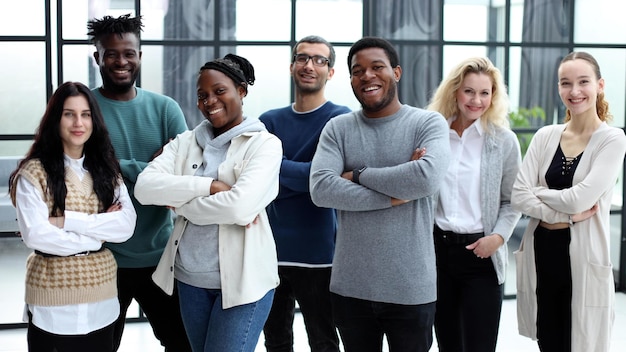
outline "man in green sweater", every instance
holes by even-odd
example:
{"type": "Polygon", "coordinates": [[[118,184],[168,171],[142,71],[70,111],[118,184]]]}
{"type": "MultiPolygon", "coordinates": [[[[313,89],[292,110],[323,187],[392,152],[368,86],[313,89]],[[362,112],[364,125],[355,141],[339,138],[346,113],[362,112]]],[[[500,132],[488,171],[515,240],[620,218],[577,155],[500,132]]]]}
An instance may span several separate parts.
{"type": "Polygon", "coordinates": [[[127,308],[133,299],[137,301],[151,325],[155,335],[167,351],[191,351],[180,315],[177,292],[170,297],[154,284],[151,277],[161,256],[173,226],[170,210],[164,207],[143,206],[134,198],[134,185],[138,175],[156,155],[160,154],[162,148],[169,140],[187,129],[183,113],[178,104],[171,98],[135,87],[135,82],[140,70],[141,54],[139,43],[142,27],[141,18],[124,15],[117,18],[108,16],[88,21],[89,36],[96,47],[94,57],[100,69],[102,86],[93,90],[102,111],[117,157],[120,162],[123,176],[137,213],[137,221],[134,234],[128,241],[118,244],[107,244],[118,262],[118,295],[120,303],[120,312],[115,331],[115,348],[119,348],[123,332],[127,308]]]}

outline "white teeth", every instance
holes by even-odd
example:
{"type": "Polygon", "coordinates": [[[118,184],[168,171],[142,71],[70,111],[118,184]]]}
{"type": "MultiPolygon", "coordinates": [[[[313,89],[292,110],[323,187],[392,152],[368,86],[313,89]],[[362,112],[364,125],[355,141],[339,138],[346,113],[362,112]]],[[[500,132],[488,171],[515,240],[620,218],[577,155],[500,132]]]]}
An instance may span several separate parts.
{"type": "Polygon", "coordinates": [[[571,99],[569,100],[573,103],[578,103],[583,101],[585,99],[579,98],[581,99],[571,99]]]}
{"type": "Polygon", "coordinates": [[[216,109],[208,112],[210,113],[208,114],[212,115],[217,113],[221,111],[223,109],[219,108],[221,109],[216,109]]]}
{"type": "Polygon", "coordinates": [[[372,86],[374,87],[369,87],[364,89],[364,91],[368,92],[371,91],[378,89],[378,87],[372,86]]]}

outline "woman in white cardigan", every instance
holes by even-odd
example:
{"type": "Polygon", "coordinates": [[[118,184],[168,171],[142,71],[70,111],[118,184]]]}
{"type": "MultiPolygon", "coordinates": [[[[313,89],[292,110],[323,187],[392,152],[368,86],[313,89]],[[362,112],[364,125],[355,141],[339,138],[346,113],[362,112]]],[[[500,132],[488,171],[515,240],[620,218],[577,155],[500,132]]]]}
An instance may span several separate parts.
{"type": "Polygon", "coordinates": [[[207,63],[200,70],[197,85],[198,107],[206,119],[193,130],[182,133],[166,146],[161,155],[154,159],[138,177],[134,195],[143,204],[152,204],[171,207],[177,215],[174,230],[152,279],[169,295],[177,283],[182,317],[193,351],[254,351],[272,303],[274,290],[278,283],[276,248],[264,208],[277,196],[279,170],[282,157],[281,141],[266,131],[264,125],[257,119],[243,117],[242,102],[248,91],[246,87],[254,83],[254,70],[245,58],[230,54],[207,63]]]}
{"type": "Polygon", "coordinates": [[[626,138],[623,131],[606,124],[611,117],[603,94],[604,84],[598,64],[592,56],[583,52],[572,52],[562,60],[558,70],[558,92],[567,110],[565,124],[542,127],[534,136],[515,183],[512,198],[512,206],[531,218],[516,256],[517,264],[517,284],[518,322],[520,334],[538,340],[540,351],[608,352],[613,318],[614,285],[610,255],[610,210],[613,190],[626,152],[626,138]]]}

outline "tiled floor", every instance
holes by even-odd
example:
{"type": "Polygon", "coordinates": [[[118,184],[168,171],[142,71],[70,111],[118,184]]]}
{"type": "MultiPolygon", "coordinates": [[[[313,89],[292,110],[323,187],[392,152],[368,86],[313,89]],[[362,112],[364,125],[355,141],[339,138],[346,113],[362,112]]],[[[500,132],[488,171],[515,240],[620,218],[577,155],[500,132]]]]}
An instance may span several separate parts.
{"type": "MultiPolygon", "coordinates": [[[[0,324],[19,323],[22,316],[23,304],[23,292],[24,262],[27,251],[18,239],[0,238],[0,324]]],[[[517,352],[538,351],[536,343],[517,334],[516,303],[514,299],[509,299],[504,301],[497,352],[517,352]]],[[[154,337],[148,323],[128,323],[124,335],[120,352],[152,352],[163,351],[154,337]]],[[[611,352],[626,351],[626,298],[626,294],[619,292],[616,296],[616,310],[611,352]]],[[[27,352],[25,333],[25,329],[16,329],[0,330],[0,352],[27,352]]],[[[295,338],[295,344],[294,348],[295,352],[309,351],[306,334],[301,316],[297,315],[294,326],[295,338]]],[[[509,294],[514,288],[510,282],[514,282],[514,273],[509,270],[507,283],[505,291],[509,294]]],[[[261,336],[257,347],[256,352],[265,351],[263,344],[263,336],[261,336]]],[[[436,341],[431,351],[437,351],[436,341]]]]}

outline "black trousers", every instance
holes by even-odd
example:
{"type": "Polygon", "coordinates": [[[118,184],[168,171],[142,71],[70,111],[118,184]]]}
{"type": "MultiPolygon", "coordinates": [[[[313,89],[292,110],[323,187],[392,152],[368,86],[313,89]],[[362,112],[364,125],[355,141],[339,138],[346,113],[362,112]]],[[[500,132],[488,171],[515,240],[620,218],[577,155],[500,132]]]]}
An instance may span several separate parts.
{"type": "Polygon", "coordinates": [[[192,351],[181,319],[178,294],[176,288],[172,296],[167,295],[153,282],[151,277],[156,267],[147,268],[118,268],[117,276],[118,284],[118,298],[120,302],[120,315],[115,324],[114,341],[114,351],[117,351],[120,345],[125,323],[126,313],[131,302],[135,299],[143,311],[152,328],[155,335],[167,352],[181,352],[192,351]]]}
{"type": "Polygon", "coordinates": [[[86,351],[95,352],[113,352],[113,341],[114,323],[103,328],[84,335],[61,335],[50,333],[40,329],[30,322],[27,329],[27,343],[29,352],[82,352],[86,351]]]}
{"type": "Polygon", "coordinates": [[[543,352],[571,352],[571,306],[572,290],[571,267],[569,248],[571,237],[569,228],[558,230],[549,230],[538,226],[534,234],[534,243],[537,284],[536,294],[537,298],[537,335],[539,348],[543,352]]]}
{"type": "Polygon", "coordinates": [[[479,258],[464,247],[474,241],[472,239],[466,243],[458,241],[454,243],[444,240],[443,236],[435,231],[435,247],[437,263],[437,290],[438,294],[434,326],[440,352],[493,352],[496,348],[503,296],[503,285],[499,284],[491,258],[479,258]]]}
{"type": "Polygon", "coordinates": [[[343,344],[345,352],[383,352],[382,339],[386,336],[390,352],[429,352],[433,342],[432,329],[435,312],[435,302],[416,305],[406,305],[372,301],[342,296],[331,292],[331,300],[335,319],[343,344]]]}
{"type": "Polygon", "coordinates": [[[304,321],[310,347],[312,352],[339,352],[339,338],[335,327],[331,305],[329,286],[330,282],[331,268],[310,268],[279,266],[278,271],[281,282],[275,291],[272,307],[264,327],[265,345],[268,352],[293,352],[293,325],[296,301],[298,302],[304,321]]]}

